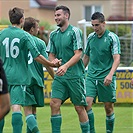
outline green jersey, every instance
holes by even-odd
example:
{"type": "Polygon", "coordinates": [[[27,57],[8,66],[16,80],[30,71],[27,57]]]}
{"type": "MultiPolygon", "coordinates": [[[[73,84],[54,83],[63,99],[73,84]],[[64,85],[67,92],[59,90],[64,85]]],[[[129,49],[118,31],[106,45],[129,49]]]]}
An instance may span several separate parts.
{"type": "Polygon", "coordinates": [[[31,35],[28,33],[19,28],[10,26],[11,27],[9,27],[5,29],[0,32],[0,55],[2,58],[4,66],[2,67],[4,67],[8,82],[9,85],[25,85],[29,84],[28,66],[28,51],[30,50],[34,59],[36,57],[40,54],[38,51],[31,35]]]}
{"type": "MultiPolygon", "coordinates": [[[[28,66],[29,70],[29,74],[31,77],[30,85],[36,85],[34,84],[41,86],[39,87],[44,87],[44,76],[43,65],[39,63],[34,60],[31,54],[31,53],[30,51],[28,55],[29,59],[28,64],[29,64],[28,66]]],[[[32,36],[34,40],[34,42],[35,42],[39,52],[40,52],[41,56],[42,54],[47,60],[48,58],[48,56],[46,50],[46,45],[44,41],[34,36],[32,36]]]]}
{"type": "Polygon", "coordinates": [[[106,77],[110,71],[112,67],[113,61],[113,55],[115,54],[119,54],[121,53],[120,48],[120,42],[118,36],[112,32],[106,30],[104,34],[99,38],[95,32],[91,33],[88,37],[87,45],[86,47],[85,54],[89,56],[90,61],[88,67],[88,72],[87,70],[88,76],[88,77],[96,79],[102,79],[106,77]]]}
{"type": "MultiPolygon", "coordinates": [[[[83,44],[82,43],[82,35],[81,30],[71,25],[69,25],[67,29],[63,32],[59,28],[51,33],[50,35],[50,39],[48,44],[47,51],[54,54],[58,59],[62,59],[62,65],[69,61],[74,55],[74,51],[77,50],[82,49],[83,44]]],[[[84,73],[84,66],[81,58],[75,65],[67,69],[67,71],[64,76],[59,76],[59,78],[63,78],[70,79],[77,78],[81,77],[84,73]]]]}

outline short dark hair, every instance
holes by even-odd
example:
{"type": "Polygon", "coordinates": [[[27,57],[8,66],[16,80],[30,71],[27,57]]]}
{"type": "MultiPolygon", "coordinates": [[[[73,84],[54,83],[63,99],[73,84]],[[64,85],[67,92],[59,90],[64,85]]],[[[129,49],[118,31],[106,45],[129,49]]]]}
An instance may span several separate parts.
{"type": "Polygon", "coordinates": [[[9,10],[9,18],[11,23],[14,24],[20,24],[20,19],[23,17],[24,11],[23,9],[16,7],[14,8],[9,10]]]}
{"type": "Polygon", "coordinates": [[[68,19],[70,18],[70,9],[68,7],[61,5],[60,6],[56,6],[55,9],[55,11],[60,10],[60,9],[64,11],[64,12],[69,14],[69,18],[68,19]]]}
{"type": "Polygon", "coordinates": [[[91,20],[96,20],[97,18],[100,22],[104,22],[105,20],[105,18],[103,14],[99,12],[95,12],[91,17],[91,20]]]}
{"type": "Polygon", "coordinates": [[[23,28],[25,31],[29,32],[32,27],[35,28],[36,22],[39,23],[39,20],[36,19],[31,17],[27,17],[26,19],[25,17],[25,20],[23,28]]]}

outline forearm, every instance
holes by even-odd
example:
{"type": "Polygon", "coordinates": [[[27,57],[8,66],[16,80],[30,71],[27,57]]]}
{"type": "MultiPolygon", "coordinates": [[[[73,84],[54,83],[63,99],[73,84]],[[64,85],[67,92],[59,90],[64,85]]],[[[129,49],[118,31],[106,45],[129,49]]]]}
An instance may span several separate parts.
{"type": "Polygon", "coordinates": [[[56,58],[54,54],[50,53],[49,54],[49,60],[52,61],[56,58]]]}
{"type": "Polygon", "coordinates": [[[76,64],[81,58],[82,53],[80,52],[76,52],[74,56],[67,62],[63,65],[67,66],[67,68],[68,68],[76,64]]]}
{"type": "Polygon", "coordinates": [[[111,69],[109,74],[113,76],[113,75],[117,69],[120,63],[120,55],[116,55],[115,57],[114,55],[114,61],[111,69]]]}
{"type": "Polygon", "coordinates": [[[36,61],[42,64],[46,67],[51,66],[49,67],[54,67],[55,65],[51,62],[45,58],[41,55],[40,55],[34,59],[36,60],[36,61]]]}
{"type": "Polygon", "coordinates": [[[51,76],[54,80],[54,75],[55,73],[53,69],[54,68],[48,67],[46,67],[46,68],[48,72],[51,76]]]}

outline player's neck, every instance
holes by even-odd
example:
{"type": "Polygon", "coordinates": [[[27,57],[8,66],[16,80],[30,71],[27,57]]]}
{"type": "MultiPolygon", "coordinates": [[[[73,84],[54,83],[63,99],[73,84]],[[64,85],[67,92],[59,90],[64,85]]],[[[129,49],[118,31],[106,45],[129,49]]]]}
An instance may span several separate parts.
{"type": "Polygon", "coordinates": [[[98,35],[99,38],[102,37],[105,32],[105,29],[99,34],[98,35]]]}
{"type": "Polygon", "coordinates": [[[21,25],[16,24],[12,24],[13,27],[21,28],[21,25]]]}
{"type": "Polygon", "coordinates": [[[66,23],[60,28],[63,33],[67,28],[68,28],[69,24],[70,23],[66,23]]]}

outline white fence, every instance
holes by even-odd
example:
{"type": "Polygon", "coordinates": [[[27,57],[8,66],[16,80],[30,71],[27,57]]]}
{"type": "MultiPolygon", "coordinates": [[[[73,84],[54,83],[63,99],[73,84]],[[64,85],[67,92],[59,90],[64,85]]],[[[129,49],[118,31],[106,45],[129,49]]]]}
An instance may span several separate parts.
{"type": "MultiPolygon", "coordinates": [[[[121,46],[121,53],[122,51],[121,58],[121,65],[119,66],[125,66],[125,67],[129,66],[133,66],[133,21],[106,21],[106,25],[107,29],[110,29],[108,30],[112,31],[117,34],[120,40],[121,46]]],[[[81,20],[80,22],[79,20],[77,24],[79,28],[83,30],[84,40],[84,49],[86,46],[86,42],[88,34],[92,31],[91,24],[91,22],[89,21],[81,20]]]]}

